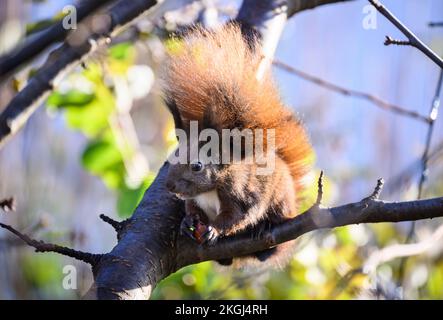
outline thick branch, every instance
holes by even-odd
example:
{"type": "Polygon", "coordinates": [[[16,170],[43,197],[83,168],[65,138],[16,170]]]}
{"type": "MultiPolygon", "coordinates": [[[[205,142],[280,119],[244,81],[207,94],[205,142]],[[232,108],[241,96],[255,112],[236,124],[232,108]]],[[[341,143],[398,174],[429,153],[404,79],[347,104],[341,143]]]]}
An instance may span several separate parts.
{"type": "MultiPolygon", "coordinates": [[[[321,208],[314,206],[306,212],[283,224],[275,227],[258,239],[254,239],[248,234],[225,239],[213,247],[207,247],[203,246],[195,248],[200,261],[215,260],[236,256],[247,255],[299,237],[304,234],[314,230],[325,229],[329,229],[352,224],[390,222],[412,221],[439,217],[443,217],[443,197],[433,199],[412,201],[408,202],[395,202],[391,203],[378,200],[371,196],[359,202],[348,204],[333,208],[321,208]]],[[[178,256],[184,261],[189,262],[186,256],[178,256]]]]}
{"type": "Polygon", "coordinates": [[[395,44],[400,45],[410,45],[416,48],[426,55],[429,58],[441,68],[443,68],[443,60],[425,44],[396,17],[378,0],[367,0],[384,16],[407,37],[408,41],[401,41],[393,39],[390,37],[386,38],[385,45],[395,44]]]}
{"type": "Polygon", "coordinates": [[[88,296],[103,299],[130,299],[147,298],[160,280],[184,266],[208,260],[215,260],[245,255],[262,250],[283,242],[297,238],[306,233],[320,229],[328,229],[352,224],[367,223],[409,221],[443,216],[443,198],[405,202],[391,203],[377,200],[383,182],[380,180],[372,194],[358,202],[332,208],[325,208],[316,204],[306,212],[283,224],[276,226],[259,238],[246,233],[219,240],[214,246],[200,246],[190,239],[179,235],[179,225],[184,213],[183,203],[167,193],[164,184],[167,168],[166,164],[160,171],[158,176],[146,193],[142,202],[132,217],[128,220],[129,224],[116,247],[108,254],[104,255],[96,269],[96,282],[88,296]]]}
{"type": "Polygon", "coordinates": [[[14,134],[21,128],[36,109],[47,97],[64,75],[68,73],[102,45],[108,42],[127,25],[134,22],[136,18],[140,17],[155,5],[159,1],[151,0],[137,0],[127,1],[121,0],[113,6],[105,13],[99,16],[100,22],[91,25],[101,26],[98,28],[90,28],[85,24],[79,25],[77,30],[71,33],[69,37],[60,48],[51,53],[43,67],[30,80],[26,87],[13,98],[0,116],[0,147],[4,144],[7,138],[14,134]]]}
{"type": "MultiPolygon", "coordinates": [[[[0,57],[0,79],[4,79],[7,75],[25,63],[31,60],[41,53],[52,44],[64,40],[65,37],[70,30],[63,27],[63,20],[60,20],[49,27],[37,33],[30,36],[17,48],[5,55],[0,57]]],[[[81,22],[86,17],[104,5],[114,0],[83,0],[76,6],[77,22],[81,22]]]]}
{"type": "Polygon", "coordinates": [[[256,36],[260,37],[261,48],[263,56],[263,61],[260,65],[257,72],[257,77],[261,77],[265,70],[270,66],[281,35],[288,19],[297,13],[308,9],[312,9],[318,6],[341,2],[353,1],[351,0],[319,0],[315,1],[309,0],[263,0],[259,1],[253,0],[244,0],[238,14],[236,21],[240,23],[245,37],[250,39],[256,36]]]}

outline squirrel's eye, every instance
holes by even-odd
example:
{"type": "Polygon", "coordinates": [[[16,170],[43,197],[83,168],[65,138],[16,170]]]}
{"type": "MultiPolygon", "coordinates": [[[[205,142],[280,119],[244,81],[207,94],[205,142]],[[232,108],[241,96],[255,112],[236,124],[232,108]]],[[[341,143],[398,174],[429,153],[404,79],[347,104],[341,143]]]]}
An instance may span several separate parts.
{"type": "Polygon", "coordinates": [[[191,166],[191,170],[197,172],[202,170],[203,168],[203,164],[200,162],[195,162],[197,163],[192,163],[191,166]]]}

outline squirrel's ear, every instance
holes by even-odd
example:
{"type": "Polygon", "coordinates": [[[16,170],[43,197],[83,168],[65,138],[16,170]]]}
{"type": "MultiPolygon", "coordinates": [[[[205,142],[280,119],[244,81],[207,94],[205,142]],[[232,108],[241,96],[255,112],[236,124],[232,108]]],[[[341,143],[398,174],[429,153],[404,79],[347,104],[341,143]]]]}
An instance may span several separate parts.
{"type": "Polygon", "coordinates": [[[166,96],[164,99],[165,103],[167,106],[172,115],[174,120],[175,126],[178,129],[183,129],[184,131],[184,127],[182,119],[180,115],[180,113],[176,103],[174,99],[171,97],[166,96]]]}
{"type": "Polygon", "coordinates": [[[208,106],[207,108],[206,106],[204,113],[203,112],[202,126],[203,127],[199,129],[213,129],[217,131],[218,131],[222,130],[220,129],[218,123],[214,117],[216,115],[215,108],[212,106],[208,106]]]}

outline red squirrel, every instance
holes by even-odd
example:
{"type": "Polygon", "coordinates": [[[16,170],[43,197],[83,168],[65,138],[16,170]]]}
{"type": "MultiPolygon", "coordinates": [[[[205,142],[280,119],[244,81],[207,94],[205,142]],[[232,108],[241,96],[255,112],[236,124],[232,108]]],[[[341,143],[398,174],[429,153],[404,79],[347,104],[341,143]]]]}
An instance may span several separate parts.
{"type": "MultiPolygon", "coordinates": [[[[186,214],[181,223],[181,232],[201,243],[213,243],[220,237],[230,236],[249,229],[254,230],[281,223],[298,214],[299,195],[303,187],[303,179],[310,169],[306,161],[312,151],[305,129],[297,118],[282,103],[269,70],[258,79],[256,71],[263,60],[258,41],[246,42],[238,26],[230,24],[213,31],[197,28],[178,42],[177,46],[169,56],[164,77],[165,100],[174,117],[176,127],[190,135],[192,121],[196,121],[198,133],[209,128],[222,135],[223,129],[253,129],[274,130],[273,169],[269,175],[258,174],[260,166],[256,163],[243,163],[239,162],[219,163],[215,162],[203,163],[197,158],[188,155],[185,163],[170,164],[166,182],[167,189],[185,201],[186,214]]],[[[225,266],[233,262],[251,260],[259,261],[272,260],[283,265],[287,251],[292,247],[292,241],[248,256],[218,261],[225,266]]],[[[241,160],[253,155],[242,151],[241,160]]],[[[192,143],[187,137],[187,145],[186,150],[190,151],[192,143]]],[[[220,153],[224,152],[219,141],[220,153]]],[[[198,148],[203,146],[200,140],[198,148]]]]}

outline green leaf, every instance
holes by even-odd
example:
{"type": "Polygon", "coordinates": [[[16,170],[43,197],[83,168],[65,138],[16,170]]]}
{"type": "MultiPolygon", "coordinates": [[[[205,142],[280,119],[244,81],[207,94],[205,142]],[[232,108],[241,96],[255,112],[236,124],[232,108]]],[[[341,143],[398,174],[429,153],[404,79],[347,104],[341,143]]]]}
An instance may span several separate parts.
{"type": "Polygon", "coordinates": [[[151,184],[154,178],[154,175],[149,175],[138,188],[133,189],[126,186],[120,189],[118,194],[117,207],[117,211],[120,217],[129,217],[134,211],[142,199],[145,192],[151,184]]]}
{"type": "Polygon", "coordinates": [[[77,107],[84,106],[90,103],[94,100],[95,96],[94,94],[87,93],[77,90],[73,89],[65,93],[61,93],[56,91],[51,94],[47,100],[47,106],[54,108],[62,108],[77,107]]]}
{"type": "Polygon", "coordinates": [[[60,258],[54,255],[25,255],[22,260],[22,267],[25,279],[29,282],[38,287],[56,283],[59,284],[61,280],[63,275],[60,268],[61,263],[60,258]]]}
{"type": "Polygon", "coordinates": [[[109,48],[109,53],[110,57],[119,60],[123,60],[132,59],[135,53],[135,50],[132,43],[128,42],[125,42],[118,44],[109,48]]]}
{"type": "Polygon", "coordinates": [[[82,158],[82,163],[85,168],[94,173],[100,174],[105,172],[115,165],[122,162],[122,158],[120,153],[118,149],[111,143],[107,141],[95,141],[88,145],[83,153],[82,158]]]}
{"type": "Polygon", "coordinates": [[[441,262],[440,265],[437,264],[432,271],[429,277],[428,283],[427,285],[429,293],[430,298],[433,299],[442,299],[443,297],[443,268],[442,270],[443,265],[441,262]]]}
{"type": "Polygon", "coordinates": [[[96,136],[108,127],[108,117],[109,115],[104,108],[100,108],[100,105],[96,104],[92,104],[84,108],[71,108],[67,110],[65,115],[68,125],[72,128],[77,129],[81,131],[87,136],[92,137],[96,136]]]}

